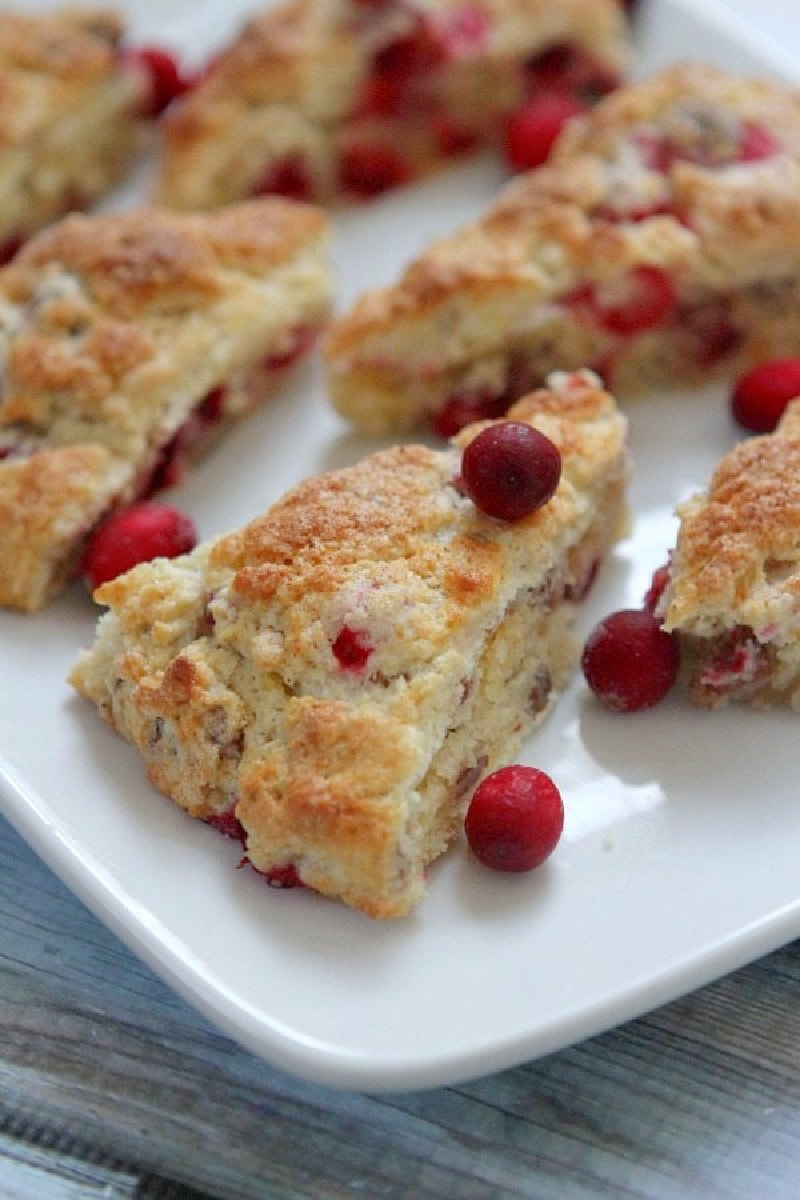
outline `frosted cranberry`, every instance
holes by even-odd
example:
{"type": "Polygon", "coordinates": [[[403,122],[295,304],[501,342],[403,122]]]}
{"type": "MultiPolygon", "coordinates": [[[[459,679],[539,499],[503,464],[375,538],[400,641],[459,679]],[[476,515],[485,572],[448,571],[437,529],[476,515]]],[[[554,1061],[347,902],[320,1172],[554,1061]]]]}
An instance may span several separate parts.
{"type": "Polygon", "coordinates": [[[124,59],[144,69],[148,79],[148,92],[143,105],[144,115],[157,118],[171,102],[187,90],[188,84],[181,74],[174,55],[154,45],[125,50],[124,59]]]}
{"type": "Polygon", "coordinates": [[[581,665],[587,684],[598,699],[607,707],[618,712],[633,712],[651,707],[665,697],[677,678],[679,659],[678,644],[674,637],[665,631],[652,613],[643,609],[626,609],[610,613],[593,628],[584,646],[581,665]]]}
{"type": "Polygon", "coordinates": [[[542,506],[552,497],[558,485],[561,471],[561,457],[558,448],[543,433],[524,423],[508,421],[486,427],[465,447],[462,457],[461,482],[465,492],[482,512],[497,519],[511,521],[522,519],[542,506]]]}
{"type": "Polygon", "coordinates": [[[553,852],[561,837],[564,823],[564,809],[560,792],[551,778],[536,768],[514,765],[497,770],[485,778],[476,789],[470,802],[465,819],[465,833],[472,852],[482,864],[496,870],[508,872],[524,872],[540,866],[553,852]]]}
{"type": "Polygon", "coordinates": [[[434,430],[440,437],[450,438],[468,425],[480,420],[494,419],[503,415],[508,407],[509,403],[508,397],[489,392],[466,392],[454,394],[446,400],[443,406],[433,414],[431,419],[434,430]]]}
{"type": "Polygon", "coordinates": [[[576,96],[566,91],[555,90],[537,93],[517,112],[510,117],[506,123],[504,138],[505,157],[514,170],[528,170],[539,166],[546,161],[558,136],[570,119],[586,111],[587,105],[576,96]]]}
{"type": "Polygon", "coordinates": [[[775,429],[789,402],[800,395],[800,358],[774,359],[755,367],[741,376],[734,388],[731,399],[731,407],[734,418],[746,430],[756,433],[768,433],[775,429]]]}
{"type": "Polygon", "coordinates": [[[192,549],[197,543],[197,531],[191,519],[174,507],[153,503],[142,503],[119,511],[98,527],[88,542],[80,566],[80,572],[93,590],[140,563],[160,557],[175,557],[192,549]]]}
{"type": "Polygon", "coordinates": [[[618,291],[616,283],[612,292],[595,291],[594,306],[598,320],[609,331],[627,336],[657,327],[670,315],[677,303],[675,289],[669,276],[662,270],[651,266],[644,265],[634,268],[621,283],[618,291]]]}
{"type": "Polygon", "coordinates": [[[352,145],[342,151],[339,166],[339,177],[342,188],[357,198],[370,199],[392,188],[408,182],[413,178],[413,168],[393,147],[365,144],[352,145]]]}
{"type": "Polygon", "coordinates": [[[286,198],[304,201],[310,200],[314,193],[314,183],[306,161],[301,154],[293,154],[281,159],[269,165],[262,175],[252,187],[252,196],[279,195],[286,198]]]}
{"type": "Polygon", "coordinates": [[[343,671],[358,672],[363,670],[374,648],[367,634],[363,631],[344,626],[337,636],[332,645],[332,651],[343,671]]]}

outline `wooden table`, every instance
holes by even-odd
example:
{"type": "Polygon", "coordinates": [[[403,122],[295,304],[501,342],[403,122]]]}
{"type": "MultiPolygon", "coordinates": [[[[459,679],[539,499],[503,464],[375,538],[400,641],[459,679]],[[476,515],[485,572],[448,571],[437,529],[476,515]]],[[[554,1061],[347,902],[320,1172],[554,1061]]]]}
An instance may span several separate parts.
{"type": "Polygon", "coordinates": [[[175,1200],[198,1192],[225,1200],[384,1198],[447,1200],[554,1200],[701,1197],[705,1200],[796,1200],[800,1193],[800,946],[799,942],[645,1017],[546,1059],[464,1085],[417,1093],[369,1096],[324,1090],[279,1074],[220,1034],[162,984],[86,911],[4,822],[0,821],[0,1196],[4,1200],[76,1200],[91,1197],[175,1200]]]}

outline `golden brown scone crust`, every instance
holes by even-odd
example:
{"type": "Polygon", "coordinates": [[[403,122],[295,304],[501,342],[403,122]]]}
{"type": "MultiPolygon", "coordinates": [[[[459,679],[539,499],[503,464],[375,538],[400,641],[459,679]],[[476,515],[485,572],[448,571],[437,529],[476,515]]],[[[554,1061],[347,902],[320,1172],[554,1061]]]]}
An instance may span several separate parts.
{"type": "MultiPolygon", "coordinates": [[[[419,3],[372,6],[353,0],[288,0],[252,16],[231,45],[215,58],[209,75],[167,115],[163,125],[164,145],[156,196],[160,202],[186,209],[206,208],[249,195],[271,161],[300,154],[314,186],[313,199],[330,200],[338,196],[337,155],[351,143],[395,145],[414,160],[417,174],[441,163],[447,152],[422,144],[425,104],[397,124],[359,115],[359,99],[377,53],[418,32],[420,20],[430,20],[438,30],[456,29],[466,10],[461,0],[425,0],[419,3]]],[[[466,120],[477,138],[496,137],[498,117],[520,105],[524,95],[523,63],[552,46],[571,44],[588,54],[613,77],[620,76],[628,57],[627,31],[617,0],[477,0],[468,6],[467,25],[487,29],[484,41],[466,42],[454,66],[453,96],[441,98],[445,106],[466,120]]],[[[432,61],[425,86],[430,86],[430,71],[440,69],[432,61]]]]}
{"type": "Polygon", "coordinates": [[[103,216],[72,216],[38,234],[0,275],[0,337],[4,366],[0,419],[0,489],[9,506],[0,526],[0,603],[30,609],[39,608],[63,579],[63,564],[74,563],[81,541],[110,504],[131,499],[147,483],[147,474],[205,396],[220,385],[226,388],[220,423],[239,416],[273,385],[279,375],[262,367],[271,354],[284,356],[298,333],[317,329],[329,312],[332,288],[327,248],[328,226],[320,211],[272,198],[205,215],[183,216],[155,209],[103,216]],[[65,506],[72,506],[72,523],[52,523],[48,518],[58,507],[58,475],[63,466],[65,506]],[[70,483],[71,457],[77,454],[92,464],[70,483]],[[10,548],[24,543],[27,550],[23,566],[10,548]],[[31,484],[40,469],[47,474],[47,487],[31,484]],[[73,507],[82,496],[83,512],[73,507]]]}
{"type": "MultiPolygon", "coordinates": [[[[112,610],[99,623],[95,646],[75,667],[71,681],[141,753],[152,781],[193,815],[222,825],[238,818],[249,861],[267,874],[291,866],[308,885],[379,918],[407,913],[423,893],[425,868],[456,837],[470,793],[482,774],[509,759],[570,678],[576,657],[570,630],[575,605],[621,526],[626,475],[625,425],[609,396],[588,375],[553,381],[559,395],[541,391],[521,401],[513,415],[544,430],[561,449],[564,470],[556,496],[538,512],[512,525],[482,516],[458,488],[459,447],[440,451],[404,444],[366,458],[354,467],[307,480],[252,523],[179,559],[143,565],[99,589],[97,599],[112,610]]],[[[478,431],[475,427],[461,435],[462,445],[478,431]]]]}
{"type": "Polygon", "coordinates": [[[665,627],[679,636],[685,653],[690,693],[696,702],[714,707],[733,697],[759,705],[785,701],[800,708],[800,413],[800,400],[796,400],[787,410],[775,433],[750,438],[738,444],[718,465],[705,492],[697,494],[679,506],[679,536],[670,567],[670,581],[660,604],[665,627]]]}
{"type": "Polygon", "coordinates": [[[14,238],[21,239],[70,208],[83,207],[102,194],[123,176],[141,142],[144,126],[142,114],[142,82],[119,55],[124,25],[115,10],[74,8],[42,14],[3,13],[0,37],[0,242],[14,238]]]}
{"type": "Polygon", "coordinates": [[[552,162],[509,183],[482,219],[435,243],[407,267],[394,285],[367,293],[332,324],[325,346],[334,405],[351,421],[366,429],[408,428],[438,410],[452,395],[485,393],[508,400],[552,369],[593,365],[625,396],[651,389],[707,382],[714,374],[731,376],[756,359],[800,352],[800,92],[777,83],[737,79],[711,68],[683,65],[612,93],[561,135],[552,162]],[[662,321],[631,329],[617,328],[605,314],[626,297],[625,283],[642,270],[665,280],[670,291],[662,321]]]}

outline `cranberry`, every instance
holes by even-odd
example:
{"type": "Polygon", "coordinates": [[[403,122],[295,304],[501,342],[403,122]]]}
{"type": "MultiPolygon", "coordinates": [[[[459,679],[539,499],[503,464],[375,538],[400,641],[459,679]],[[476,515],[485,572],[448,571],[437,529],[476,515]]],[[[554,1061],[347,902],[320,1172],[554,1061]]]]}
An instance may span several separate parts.
{"type": "Polygon", "coordinates": [[[235,805],[226,811],[208,816],[204,819],[207,824],[223,835],[237,841],[244,845],[247,839],[245,830],[235,813],[235,805]]]}
{"type": "Polygon", "coordinates": [[[731,399],[731,407],[734,418],[746,430],[756,433],[773,432],[789,402],[800,395],[800,358],[774,359],[755,367],[744,374],[735,385],[731,399]]]}
{"type": "Polygon", "coordinates": [[[481,420],[498,418],[504,414],[509,404],[509,398],[504,394],[497,395],[488,391],[475,393],[463,392],[454,394],[447,399],[442,407],[433,414],[432,419],[433,428],[440,437],[450,438],[468,425],[481,420]]]}
{"type": "Polygon", "coordinates": [[[345,625],[338,634],[332,645],[332,651],[343,671],[358,672],[363,670],[374,648],[367,634],[363,631],[353,629],[345,625]]]}
{"type": "Polygon", "coordinates": [[[405,81],[400,77],[389,73],[370,76],[363,81],[353,107],[352,116],[357,117],[380,116],[394,116],[401,110],[405,96],[405,81]]]}
{"type": "Polygon", "coordinates": [[[153,503],[141,503],[122,510],[113,515],[97,528],[87,544],[80,566],[80,572],[93,590],[138,564],[159,557],[175,557],[192,549],[197,543],[197,532],[191,519],[174,507],[153,503]]]}
{"type": "Polygon", "coordinates": [[[411,32],[382,47],[375,56],[373,62],[375,73],[382,75],[394,75],[404,80],[413,74],[426,72],[441,62],[444,56],[444,50],[430,20],[421,14],[415,14],[414,27],[411,32]]]}
{"type": "Polygon", "coordinates": [[[438,39],[444,54],[450,58],[461,58],[468,57],[481,49],[486,43],[490,30],[490,20],[485,10],[477,5],[467,3],[453,9],[450,13],[439,18],[437,26],[438,39]]]}
{"type": "Polygon", "coordinates": [[[661,324],[676,306],[677,300],[674,287],[668,275],[657,267],[642,265],[632,269],[622,282],[619,294],[615,283],[612,293],[604,294],[602,290],[594,290],[593,304],[598,320],[608,331],[627,336],[654,328],[661,324]]]}
{"type": "Polygon", "coordinates": [[[124,56],[125,60],[144,69],[148,79],[148,93],[143,106],[144,114],[149,117],[157,117],[167,108],[170,103],[188,89],[188,84],[181,74],[174,56],[169,52],[154,46],[146,46],[127,50],[124,56]]]}
{"type": "Polygon", "coordinates": [[[20,234],[16,234],[8,238],[0,244],[0,266],[7,264],[13,259],[25,243],[25,238],[20,234]]]}
{"type": "Polygon", "coordinates": [[[264,872],[268,886],[278,889],[303,888],[306,886],[292,863],[272,868],[264,872]]]}
{"type": "Polygon", "coordinates": [[[560,792],[551,778],[536,768],[513,765],[494,771],[479,784],[470,802],[465,819],[465,831],[469,847],[481,863],[493,869],[508,872],[524,872],[540,866],[553,852],[562,834],[564,822],[564,810],[560,792]]]}
{"type": "Polygon", "coordinates": [[[679,651],[676,639],[665,631],[652,613],[643,609],[626,609],[610,613],[594,627],[585,643],[581,663],[586,681],[592,691],[605,706],[617,712],[633,712],[651,707],[665,697],[677,678],[679,662],[679,651]]]}
{"type": "Polygon", "coordinates": [[[461,482],[466,493],[484,514],[501,520],[514,521],[527,516],[550,500],[557,487],[561,471],[561,457],[558,448],[542,432],[521,422],[505,421],[486,427],[465,447],[462,457],[461,482]]]}
{"type": "Polygon", "coordinates": [[[653,573],[650,584],[643,598],[643,606],[648,613],[655,614],[657,607],[670,579],[670,563],[666,562],[656,569],[653,573]]]}
{"type": "Polygon", "coordinates": [[[284,157],[269,165],[252,188],[252,195],[257,196],[274,194],[288,198],[303,201],[311,200],[314,193],[314,183],[305,159],[300,153],[284,157]]]}
{"type": "Polygon", "coordinates": [[[570,119],[586,111],[587,105],[576,96],[564,90],[552,90],[536,94],[517,112],[508,119],[505,130],[504,146],[506,158],[510,166],[516,170],[528,170],[539,166],[546,161],[559,134],[570,119]]]}
{"type": "Polygon", "coordinates": [[[275,352],[265,357],[263,365],[267,371],[282,371],[293,365],[305,354],[310,350],[316,340],[317,330],[314,326],[298,325],[292,332],[289,343],[284,350],[275,352]]]}
{"type": "Polygon", "coordinates": [[[340,184],[344,190],[361,199],[370,199],[392,188],[411,181],[414,173],[410,164],[392,147],[364,144],[355,144],[342,151],[339,167],[340,184]]]}
{"type": "Polygon", "coordinates": [[[480,142],[480,137],[476,132],[458,124],[451,118],[444,113],[432,119],[432,131],[438,151],[445,156],[452,157],[469,153],[476,149],[480,142]]]}
{"type": "Polygon", "coordinates": [[[739,161],[744,162],[758,161],[772,157],[780,151],[780,145],[770,132],[763,127],[751,122],[744,122],[741,129],[738,150],[739,161]]]}

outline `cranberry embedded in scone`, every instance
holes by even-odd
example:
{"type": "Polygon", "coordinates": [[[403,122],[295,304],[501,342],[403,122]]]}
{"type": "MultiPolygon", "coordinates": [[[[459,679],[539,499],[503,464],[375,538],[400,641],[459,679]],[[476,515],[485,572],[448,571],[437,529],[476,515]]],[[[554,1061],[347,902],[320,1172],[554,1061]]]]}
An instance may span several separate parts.
{"type": "Polygon", "coordinates": [[[107,519],[89,539],[82,558],[80,572],[92,590],[141,563],[159,557],[175,557],[192,549],[197,543],[197,531],[193,522],[187,515],[170,506],[152,503],[142,503],[120,511],[107,519]]]}
{"type": "Polygon", "coordinates": [[[332,651],[342,671],[359,673],[364,669],[374,649],[368,635],[363,630],[355,630],[345,625],[338,634],[332,645],[332,651]]]}

